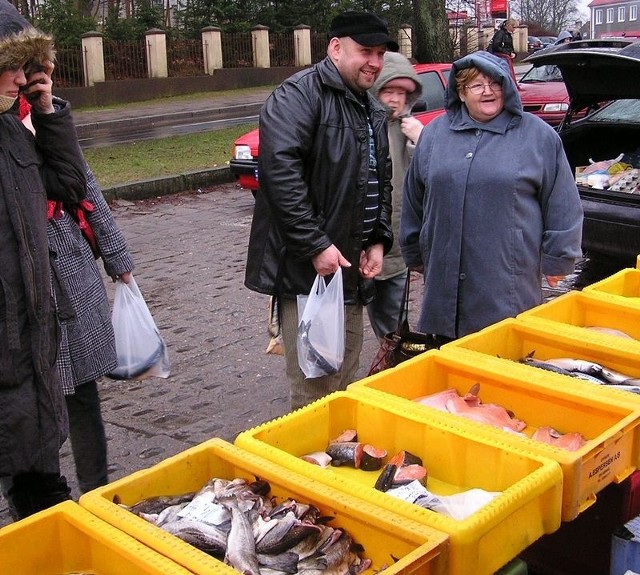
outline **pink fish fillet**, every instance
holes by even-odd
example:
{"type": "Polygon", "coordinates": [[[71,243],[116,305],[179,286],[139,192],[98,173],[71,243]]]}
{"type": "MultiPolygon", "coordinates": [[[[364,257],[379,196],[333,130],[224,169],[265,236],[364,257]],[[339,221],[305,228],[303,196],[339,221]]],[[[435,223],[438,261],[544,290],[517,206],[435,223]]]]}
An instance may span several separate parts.
{"type": "Polygon", "coordinates": [[[574,451],[580,449],[586,443],[586,439],[578,432],[571,432],[563,434],[548,426],[544,426],[537,429],[535,433],[532,435],[532,439],[546,443],[556,447],[562,448],[570,451],[574,451]]]}
{"type": "Polygon", "coordinates": [[[419,403],[443,411],[447,411],[446,406],[447,401],[452,398],[459,398],[458,392],[454,389],[450,388],[430,395],[419,397],[414,400],[419,403]]]}
{"type": "Polygon", "coordinates": [[[520,432],[526,427],[526,423],[522,421],[510,416],[506,409],[496,404],[481,404],[474,406],[467,403],[463,398],[457,397],[451,397],[446,404],[447,411],[469,419],[511,431],[520,432]]]}

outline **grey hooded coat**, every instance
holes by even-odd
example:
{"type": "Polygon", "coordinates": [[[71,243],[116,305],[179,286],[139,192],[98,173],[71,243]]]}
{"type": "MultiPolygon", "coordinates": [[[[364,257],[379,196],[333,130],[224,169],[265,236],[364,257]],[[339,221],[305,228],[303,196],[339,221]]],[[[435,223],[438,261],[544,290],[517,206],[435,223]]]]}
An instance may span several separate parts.
{"type": "MultiPolygon", "coordinates": [[[[388,118],[388,126],[389,150],[392,166],[392,214],[391,219],[392,227],[396,240],[384,259],[383,270],[376,280],[384,280],[397,276],[406,270],[397,239],[400,223],[404,177],[415,147],[401,131],[401,118],[388,118]]],[[[377,99],[381,89],[392,80],[399,78],[407,78],[413,81],[415,85],[415,90],[407,94],[406,108],[402,115],[410,114],[412,107],[422,92],[422,85],[417,74],[408,59],[400,53],[386,52],[384,58],[384,66],[370,93],[377,99]]]]}
{"type": "Polygon", "coordinates": [[[481,50],[454,62],[445,96],[446,113],[427,125],[423,130],[406,177],[400,235],[402,254],[409,267],[424,266],[425,289],[418,330],[451,338],[463,336],[542,303],[541,275],[566,275],[573,271],[576,258],[580,258],[583,212],[575,181],[558,135],[551,127],[535,116],[523,111],[519,96],[505,60],[481,50]],[[497,117],[486,123],[475,122],[469,115],[456,90],[456,72],[473,66],[488,76],[502,82],[505,108],[497,117]]]}

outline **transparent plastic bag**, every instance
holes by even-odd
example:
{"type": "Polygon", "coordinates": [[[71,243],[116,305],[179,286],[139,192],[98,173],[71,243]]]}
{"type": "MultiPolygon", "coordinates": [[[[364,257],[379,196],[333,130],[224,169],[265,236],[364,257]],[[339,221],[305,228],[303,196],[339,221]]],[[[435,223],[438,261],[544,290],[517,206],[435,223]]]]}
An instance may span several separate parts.
{"type": "Polygon", "coordinates": [[[141,380],[150,377],[168,378],[170,374],[170,362],[166,345],[158,330],[144,299],[132,275],[128,285],[119,279],[116,284],[112,317],[112,323],[114,328],[118,366],[107,376],[113,379],[136,379],[141,380]]]}
{"type": "Polygon", "coordinates": [[[336,373],[340,370],[344,356],[345,337],[344,328],[344,302],[342,272],[340,267],[327,286],[322,276],[317,275],[309,295],[298,296],[298,315],[299,319],[297,341],[298,364],[307,378],[315,378],[336,373]]]}

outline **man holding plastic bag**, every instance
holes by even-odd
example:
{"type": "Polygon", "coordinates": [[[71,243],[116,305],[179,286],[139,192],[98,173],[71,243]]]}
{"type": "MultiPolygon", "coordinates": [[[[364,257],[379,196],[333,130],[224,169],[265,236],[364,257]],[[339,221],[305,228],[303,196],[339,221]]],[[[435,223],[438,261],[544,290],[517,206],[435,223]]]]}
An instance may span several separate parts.
{"type": "Polygon", "coordinates": [[[334,391],[342,390],[356,378],[363,339],[363,306],[373,298],[371,280],[381,272],[383,256],[392,244],[390,167],[385,110],[368,92],[380,73],[386,48],[397,50],[397,44],[389,37],[386,23],[371,12],[346,12],[333,19],[326,59],[288,79],[270,95],[260,113],[259,190],[257,194],[249,244],[245,284],[249,289],[278,297],[292,410],[334,391]]]}

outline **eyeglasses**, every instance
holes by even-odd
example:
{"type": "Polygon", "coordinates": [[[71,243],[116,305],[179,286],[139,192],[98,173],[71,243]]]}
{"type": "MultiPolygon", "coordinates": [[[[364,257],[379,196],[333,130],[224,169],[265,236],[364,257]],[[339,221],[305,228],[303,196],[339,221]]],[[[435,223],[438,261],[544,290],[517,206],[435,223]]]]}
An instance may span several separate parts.
{"type": "Polygon", "coordinates": [[[488,87],[492,92],[496,93],[502,91],[502,87],[501,82],[493,81],[487,84],[483,83],[478,83],[470,85],[465,86],[472,94],[479,95],[484,92],[485,87],[488,87]]]}

